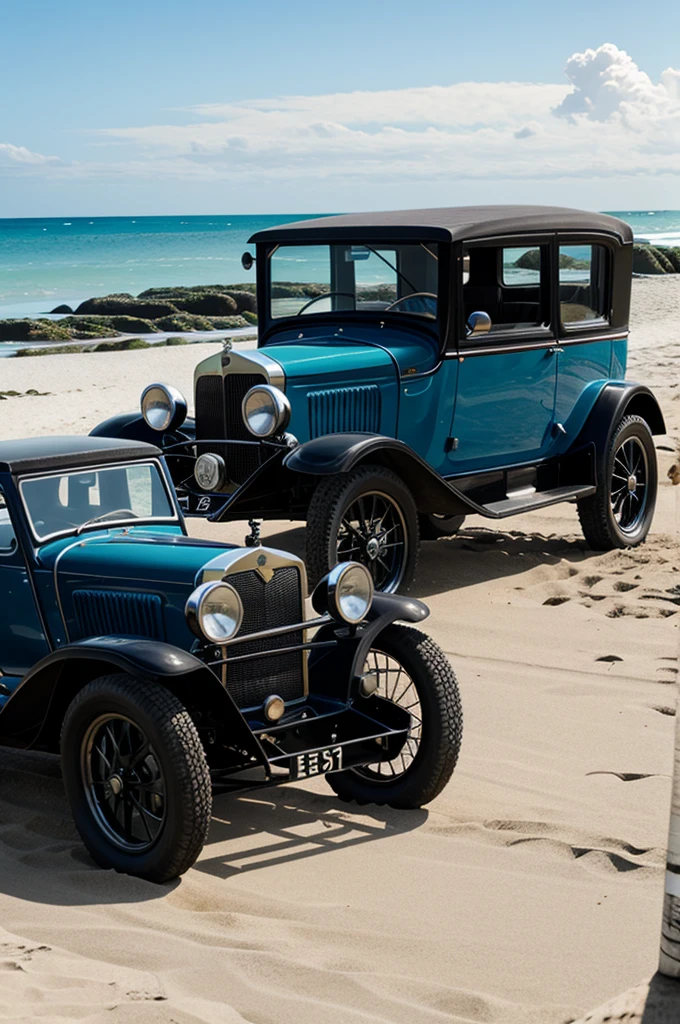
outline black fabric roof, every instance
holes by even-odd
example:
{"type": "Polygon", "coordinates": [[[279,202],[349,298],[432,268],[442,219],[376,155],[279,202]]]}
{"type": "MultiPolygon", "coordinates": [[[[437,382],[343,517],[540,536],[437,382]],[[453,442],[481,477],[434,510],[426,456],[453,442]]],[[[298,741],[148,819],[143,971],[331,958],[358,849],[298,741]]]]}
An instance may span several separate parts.
{"type": "Polygon", "coordinates": [[[155,446],[140,442],[101,437],[77,436],[54,436],[5,441],[0,443],[0,472],[20,473],[59,470],[147,458],[162,454],[155,446]]]}
{"type": "Polygon", "coordinates": [[[608,215],[561,207],[518,205],[511,206],[495,205],[424,209],[351,214],[311,219],[272,227],[256,233],[249,239],[249,243],[298,241],[303,242],[338,240],[343,241],[370,240],[419,241],[424,240],[449,242],[555,230],[578,232],[599,231],[613,236],[623,243],[633,242],[631,227],[623,221],[608,215]]]}

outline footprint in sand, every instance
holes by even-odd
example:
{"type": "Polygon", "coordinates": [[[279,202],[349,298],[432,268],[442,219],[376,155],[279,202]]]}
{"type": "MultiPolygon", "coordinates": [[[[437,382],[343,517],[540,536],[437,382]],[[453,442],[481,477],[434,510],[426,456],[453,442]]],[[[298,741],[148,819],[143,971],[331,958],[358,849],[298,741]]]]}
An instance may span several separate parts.
{"type": "Polygon", "coordinates": [[[623,658],[617,655],[613,654],[601,656],[595,659],[596,662],[611,662],[609,663],[618,662],[622,662],[623,658]]]}
{"type": "Polygon", "coordinates": [[[666,706],[657,706],[654,705],[650,706],[651,710],[655,711],[663,715],[672,717],[676,715],[676,709],[672,707],[666,706]]]}
{"type": "Polygon", "coordinates": [[[543,603],[544,606],[558,606],[567,602],[570,601],[570,597],[564,596],[553,596],[546,599],[543,603]]]}
{"type": "Polygon", "coordinates": [[[638,781],[649,778],[657,777],[666,778],[667,776],[656,773],[630,773],[602,770],[587,772],[586,776],[603,775],[610,775],[615,777],[624,782],[638,781]]]}

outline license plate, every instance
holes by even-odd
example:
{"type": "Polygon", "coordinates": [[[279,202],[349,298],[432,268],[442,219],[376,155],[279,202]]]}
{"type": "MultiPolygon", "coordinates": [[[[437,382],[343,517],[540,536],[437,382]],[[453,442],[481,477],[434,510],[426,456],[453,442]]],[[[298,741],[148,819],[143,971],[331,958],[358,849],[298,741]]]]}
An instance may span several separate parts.
{"type": "Polygon", "coordinates": [[[291,766],[291,777],[298,779],[340,770],[342,766],[342,748],[338,746],[313,752],[307,752],[296,755],[291,766]]]}

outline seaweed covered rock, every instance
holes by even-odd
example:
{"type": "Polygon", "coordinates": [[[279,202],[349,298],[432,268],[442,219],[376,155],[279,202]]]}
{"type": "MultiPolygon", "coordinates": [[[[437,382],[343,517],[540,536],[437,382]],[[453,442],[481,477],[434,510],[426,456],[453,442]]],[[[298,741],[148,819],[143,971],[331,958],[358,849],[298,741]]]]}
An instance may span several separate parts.
{"type": "Polygon", "coordinates": [[[254,292],[235,290],[227,293],[236,304],[238,313],[243,314],[244,312],[253,313],[257,313],[257,300],[254,292]]]}
{"type": "Polygon", "coordinates": [[[205,292],[174,299],[174,304],[177,309],[186,312],[206,316],[223,316],[233,315],[238,312],[238,305],[235,299],[225,293],[205,292]]]}
{"type": "Polygon", "coordinates": [[[77,315],[89,314],[127,316],[139,317],[151,320],[171,314],[177,311],[177,307],[170,302],[157,300],[155,301],[138,299],[125,293],[90,298],[79,305],[75,311],[77,315]]]}
{"type": "MultiPolygon", "coordinates": [[[[540,249],[530,249],[524,253],[514,262],[513,266],[521,269],[540,270],[540,249]]],[[[570,255],[568,253],[560,252],[559,259],[559,266],[563,269],[588,269],[590,265],[589,261],[577,258],[570,255]]]]}
{"type": "Polygon", "coordinates": [[[657,247],[642,243],[633,245],[633,272],[635,273],[648,275],[653,274],[663,274],[668,272],[668,267],[673,267],[667,257],[660,257],[660,251],[657,247]]]}
{"type": "Polygon", "coordinates": [[[673,267],[674,272],[680,273],[680,247],[659,247],[659,248],[667,258],[673,267]]]}
{"type": "Polygon", "coordinates": [[[65,304],[63,304],[56,307],[49,312],[52,314],[72,314],[73,312],[72,308],[65,304]]]}
{"type": "Polygon", "coordinates": [[[206,317],[189,313],[176,311],[175,313],[156,319],[155,323],[155,327],[161,331],[174,332],[201,331],[209,331],[215,329],[212,322],[206,317]]]}
{"type": "Polygon", "coordinates": [[[61,323],[45,319],[9,319],[0,321],[0,341],[55,341],[70,340],[72,336],[68,328],[61,323]]]}

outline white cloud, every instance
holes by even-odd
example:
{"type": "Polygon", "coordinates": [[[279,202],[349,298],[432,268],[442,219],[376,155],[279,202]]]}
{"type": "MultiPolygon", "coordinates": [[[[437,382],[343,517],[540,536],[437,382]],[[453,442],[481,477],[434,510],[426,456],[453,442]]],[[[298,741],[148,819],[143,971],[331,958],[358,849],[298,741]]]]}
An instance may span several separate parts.
{"type": "Polygon", "coordinates": [[[45,156],[41,154],[33,152],[22,146],[17,146],[6,143],[0,143],[0,167],[15,167],[19,165],[27,167],[43,166],[47,164],[56,162],[57,158],[45,156]]]}
{"type": "Polygon", "coordinates": [[[314,179],[328,181],[411,181],[573,178],[680,173],[680,71],[669,68],[655,84],[628,54],[609,43],[570,57],[565,69],[569,85],[518,82],[474,83],[385,91],[254,99],[230,104],[203,104],[184,113],[198,120],[182,124],[103,129],[98,138],[131,145],[141,159],[178,176],[261,182],[314,179]]]}

